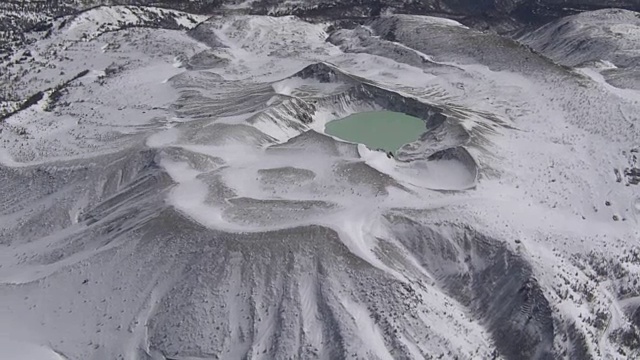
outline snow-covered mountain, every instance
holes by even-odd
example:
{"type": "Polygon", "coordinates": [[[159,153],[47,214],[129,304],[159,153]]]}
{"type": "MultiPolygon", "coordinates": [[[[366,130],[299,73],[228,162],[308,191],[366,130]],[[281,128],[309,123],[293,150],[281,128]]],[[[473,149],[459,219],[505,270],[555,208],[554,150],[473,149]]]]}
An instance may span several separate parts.
{"type": "Polygon", "coordinates": [[[0,184],[0,358],[29,359],[630,359],[640,358],[640,91],[639,14],[626,10],[602,10],[569,16],[509,38],[473,29],[448,18],[387,13],[354,23],[247,14],[259,4],[227,4],[225,15],[198,15],[164,7],[102,6],[64,16],[47,15],[41,26],[10,41],[1,63],[0,184]],[[401,148],[395,158],[324,134],[326,122],[369,109],[399,111],[425,120],[427,130],[420,139],[401,148]]]}
{"type": "Polygon", "coordinates": [[[219,13],[229,10],[243,10],[256,15],[278,14],[283,15],[294,15],[307,18],[327,18],[331,19],[356,17],[360,18],[374,16],[388,12],[417,14],[418,15],[437,14],[470,22],[487,23],[501,22],[509,18],[526,23],[543,21],[580,12],[609,8],[617,8],[639,11],[640,5],[636,0],[462,0],[299,0],[281,1],[277,0],[8,0],[0,4],[0,10],[23,11],[27,13],[46,14],[54,17],[68,15],[102,5],[123,5],[156,6],[194,13],[219,13]]]}

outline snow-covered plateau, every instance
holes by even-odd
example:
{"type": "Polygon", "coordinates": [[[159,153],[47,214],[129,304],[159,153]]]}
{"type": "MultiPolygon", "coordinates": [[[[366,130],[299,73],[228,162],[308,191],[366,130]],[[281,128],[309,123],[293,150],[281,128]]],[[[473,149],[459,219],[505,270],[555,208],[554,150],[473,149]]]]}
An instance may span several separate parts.
{"type": "Polygon", "coordinates": [[[346,26],[290,16],[272,17],[243,13],[244,2],[229,7],[235,15],[196,15],[161,7],[103,6],[56,18],[8,42],[0,67],[0,359],[122,359],[159,360],[254,359],[640,359],[640,14],[626,10],[606,9],[571,15],[508,37],[462,25],[453,19],[388,13],[346,26]],[[324,134],[325,123],[356,113],[376,110],[398,111],[424,120],[426,132],[392,156],[324,134]]]}

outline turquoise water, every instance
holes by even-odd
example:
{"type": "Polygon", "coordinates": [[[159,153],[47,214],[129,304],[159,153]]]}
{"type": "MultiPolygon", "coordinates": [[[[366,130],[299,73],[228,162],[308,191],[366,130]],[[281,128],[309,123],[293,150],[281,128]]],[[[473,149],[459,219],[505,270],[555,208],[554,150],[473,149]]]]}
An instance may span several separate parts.
{"type": "Polygon", "coordinates": [[[401,113],[386,111],[373,111],[353,114],[345,118],[329,122],[325,128],[325,132],[330,135],[337,137],[346,141],[363,144],[372,150],[382,149],[388,152],[395,153],[399,148],[405,144],[418,140],[421,134],[426,131],[425,122],[418,118],[401,113]]]}

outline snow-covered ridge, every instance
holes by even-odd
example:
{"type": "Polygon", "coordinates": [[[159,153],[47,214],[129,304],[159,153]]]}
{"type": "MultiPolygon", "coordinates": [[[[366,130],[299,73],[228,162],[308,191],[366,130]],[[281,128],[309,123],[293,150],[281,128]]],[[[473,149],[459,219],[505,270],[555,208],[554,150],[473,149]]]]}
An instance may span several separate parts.
{"type": "Polygon", "coordinates": [[[636,12],[616,9],[605,9],[571,16],[551,22],[534,31],[521,36],[518,40],[558,62],[565,65],[576,66],[587,62],[604,60],[623,67],[632,65],[639,66],[638,59],[640,52],[640,18],[636,12]]]}
{"type": "Polygon", "coordinates": [[[65,32],[67,36],[79,39],[88,40],[96,37],[106,32],[124,29],[130,27],[159,27],[173,29],[190,29],[206,19],[207,15],[195,15],[169,9],[153,7],[123,6],[99,6],[80,13],[70,18],[66,18],[57,25],[58,30],[65,32]]]}

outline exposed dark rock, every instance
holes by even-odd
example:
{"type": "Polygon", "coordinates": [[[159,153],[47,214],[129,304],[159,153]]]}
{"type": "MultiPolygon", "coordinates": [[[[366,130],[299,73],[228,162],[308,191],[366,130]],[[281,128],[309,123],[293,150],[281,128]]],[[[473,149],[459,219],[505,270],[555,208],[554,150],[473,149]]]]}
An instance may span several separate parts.
{"type": "Polygon", "coordinates": [[[640,328],[640,306],[638,306],[632,313],[630,319],[634,325],[640,328]]]}
{"type": "MultiPolygon", "coordinates": [[[[551,308],[527,261],[512,252],[504,243],[481,234],[471,229],[457,229],[452,237],[439,232],[437,227],[426,226],[404,217],[394,215],[388,217],[397,238],[406,248],[414,254],[422,266],[435,277],[438,282],[448,293],[481,317],[490,332],[501,355],[508,359],[553,359],[552,351],[554,328],[551,308]]],[[[446,230],[446,234],[451,234],[451,230],[446,230]]]]}
{"type": "Polygon", "coordinates": [[[636,185],[640,184],[640,168],[629,168],[625,169],[624,174],[627,178],[629,184],[636,185]]]}
{"type": "Polygon", "coordinates": [[[585,336],[582,332],[579,331],[575,324],[576,323],[571,322],[567,327],[568,338],[572,346],[570,347],[569,358],[574,359],[578,359],[591,360],[594,358],[590,353],[585,336]]]}
{"type": "Polygon", "coordinates": [[[192,56],[188,61],[186,68],[190,70],[202,70],[214,68],[223,67],[229,63],[229,59],[223,58],[216,55],[213,51],[209,50],[205,50],[192,56]]]}

